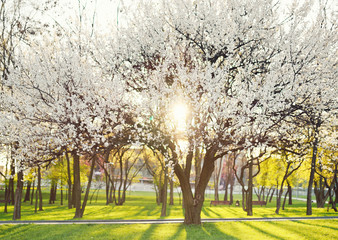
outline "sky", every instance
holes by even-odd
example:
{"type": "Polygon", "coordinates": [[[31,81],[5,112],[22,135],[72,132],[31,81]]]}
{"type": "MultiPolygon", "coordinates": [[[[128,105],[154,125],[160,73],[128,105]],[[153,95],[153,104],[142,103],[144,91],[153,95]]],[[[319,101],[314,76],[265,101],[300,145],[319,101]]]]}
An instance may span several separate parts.
{"type": "Polygon", "coordinates": [[[123,0],[71,0],[73,1],[65,0],[59,0],[56,8],[51,10],[49,14],[45,18],[47,21],[49,17],[52,22],[55,21],[66,28],[72,28],[79,23],[79,16],[81,12],[84,21],[90,28],[93,22],[96,31],[104,32],[107,31],[107,32],[111,31],[111,28],[116,28],[117,24],[121,24],[121,17],[122,9],[125,4],[123,0]]]}

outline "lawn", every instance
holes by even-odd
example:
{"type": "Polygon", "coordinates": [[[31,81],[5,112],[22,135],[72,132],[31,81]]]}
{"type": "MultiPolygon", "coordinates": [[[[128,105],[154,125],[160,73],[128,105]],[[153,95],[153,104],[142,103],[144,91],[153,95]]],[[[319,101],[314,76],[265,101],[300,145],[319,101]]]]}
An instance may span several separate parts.
{"type": "MultiPolygon", "coordinates": [[[[180,224],[164,224],[108,225],[88,225],[84,224],[78,225],[0,225],[0,239],[125,239],[248,239],[338,239],[338,220],[306,220],[302,221],[247,222],[232,222],[206,223],[201,226],[187,226],[180,224]]],[[[83,219],[160,219],[161,206],[155,204],[155,195],[151,192],[128,192],[126,203],[122,206],[105,205],[105,197],[102,191],[97,200],[93,199],[92,203],[88,203],[83,219]]],[[[66,200],[63,207],[58,200],[55,204],[48,204],[48,193],[44,193],[44,211],[34,212],[34,207],[28,203],[22,203],[22,220],[68,220],[73,219],[75,209],[68,209],[66,200]]],[[[279,215],[275,215],[275,202],[274,200],[266,206],[254,206],[254,217],[305,217],[306,206],[304,201],[294,200],[292,206],[286,205],[286,210],[281,210],[279,215]]],[[[241,207],[231,206],[209,206],[212,196],[208,195],[202,210],[202,218],[247,218],[246,214],[241,207]]],[[[183,218],[183,210],[176,195],[174,206],[168,206],[168,218],[183,218]]],[[[333,210],[319,209],[313,205],[313,216],[338,216],[333,210]]],[[[3,203],[0,203],[0,220],[11,220],[13,207],[9,206],[9,213],[3,213],[3,203]]],[[[235,195],[235,200],[240,199],[240,195],[235,195]]]]}
{"type": "Polygon", "coordinates": [[[201,226],[187,226],[180,224],[147,224],[125,225],[31,225],[0,225],[0,239],[30,240],[47,239],[51,240],[62,239],[119,239],[148,240],[152,239],[156,240],[173,239],[189,239],[198,240],[206,239],[210,240],[215,239],[248,239],[252,240],[257,239],[295,239],[299,240],[306,239],[338,239],[338,220],[318,220],[314,221],[310,220],[304,221],[288,221],[266,222],[240,222],[206,223],[201,226]]]}
{"type": "MultiPolygon", "coordinates": [[[[105,196],[102,189],[97,201],[93,198],[92,203],[88,202],[83,219],[91,219],[95,220],[102,219],[160,219],[161,207],[155,203],[155,194],[152,192],[128,192],[126,203],[122,206],[116,206],[113,204],[105,205],[105,196]]],[[[44,198],[44,211],[39,211],[34,214],[34,206],[27,202],[22,204],[22,220],[68,220],[73,219],[74,215],[75,209],[68,209],[67,205],[67,201],[64,201],[64,205],[60,207],[60,201],[58,201],[54,204],[48,204],[48,199],[49,195],[46,191],[43,196],[44,198]]],[[[305,216],[306,208],[306,201],[294,200],[292,205],[286,205],[286,210],[281,210],[279,215],[275,215],[275,200],[265,206],[253,206],[254,217],[300,217],[305,216]]],[[[207,195],[201,215],[202,218],[227,218],[248,217],[241,207],[231,206],[209,206],[212,199],[212,195],[207,195]]],[[[183,210],[179,202],[179,198],[175,197],[174,206],[168,206],[166,218],[183,218],[183,210]]],[[[319,209],[313,203],[313,216],[338,216],[333,210],[319,209]]],[[[7,214],[3,213],[3,202],[0,205],[0,220],[12,220],[13,206],[9,206],[7,214]]],[[[240,200],[241,195],[235,195],[235,200],[240,200]]],[[[60,200],[60,195],[57,199],[60,200]]]]}

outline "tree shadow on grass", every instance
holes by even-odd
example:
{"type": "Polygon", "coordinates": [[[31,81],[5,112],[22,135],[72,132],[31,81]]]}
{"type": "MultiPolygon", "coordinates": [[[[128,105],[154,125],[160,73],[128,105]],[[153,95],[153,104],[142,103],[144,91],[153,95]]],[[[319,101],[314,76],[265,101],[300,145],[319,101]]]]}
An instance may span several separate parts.
{"type": "MultiPolygon", "coordinates": [[[[3,238],[9,240],[11,239],[16,240],[18,239],[22,240],[27,239],[29,240],[34,239],[70,239],[70,238],[74,233],[74,231],[75,225],[71,225],[66,227],[64,227],[61,225],[40,225],[28,224],[24,224],[22,225],[10,225],[10,227],[6,229],[5,238],[3,238]]],[[[78,226],[82,228],[83,230],[83,226],[78,226]]],[[[2,237],[0,234],[0,239],[2,239],[2,237]]]]}
{"type": "Polygon", "coordinates": [[[153,237],[155,229],[158,227],[158,224],[150,224],[148,229],[143,233],[140,239],[141,240],[145,240],[154,239],[151,237],[153,237]]]}
{"type": "Polygon", "coordinates": [[[182,227],[184,227],[186,231],[186,239],[189,240],[202,240],[206,239],[219,240],[231,239],[234,240],[239,239],[235,237],[227,234],[223,232],[218,228],[217,228],[215,223],[205,223],[200,226],[198,225],[192,225],[186,226],[188,225],[182,225],[182,227]]]}
{"type": "Polygon", "coordinates": [[[243,221],[242,223],[245,225],[246,225],[251,228],[259,232],[275,239],[285,240],[283,239],[285,238],[282,238],[276,235],[266,231],[262,229],[252,225],[252,224],[249,223],[251,222],[247,222],[243,221]]]}
{"type": "Polygon", "coordinates": [[[208,211],[211,212],[217,216],[221,218],[222,218],[222,215],[216,212],[210,208],[209,207],[208,211]]]}
{"type": "Polygon", "coordinates": [[[218,240],[223,240],[230,239],[237,240],[238,238],[227,234],[223,232],[217,227],[215,223],[207,223],[200,225],[188,225],[180,224],[181,225],[172,224],[174,225],[168,224],[165,227],[160,224],[152,224],[144,231],[139,239],[142,240],[156,239],[166,240],[164,239],[173,240],[179,239],[196,240],[203,240],[207,239],[218,240]],[[165,230],[170,228],[169,233],[165,230]],[[161,231],[164,233],[161,235],[161,231]]]}
{"type": "Polygon", "coordinates": [[[60,225],[37,225],[33,228],[36,233],[38,237],[34,238],[34,240],[37,239],[78,239],[80,235],[86,236],[86,233],[93,231],[91,230],[97,227],[97,225],[88,224],[84,225],[77,225],[72,225],[66,226],[60,225]]]}
{"type": "Polygon", "coordinates": [[[173,206],[169,205],[167,206],[166,217],[170,216],[171,211],[172,207],[173,206]]]}
{"type": "Polygon", "coordinates": [[[242,216],[244,215],[239,213],[239,208],[228,208],[227,211],[228,212],[237,217],[244,217],[242,216]]]}
{"type": "Polygon", "coordinates": [[[175,240],[179,239],[180,235],[182,232],[184,228],[184,226],[182,223],[178,228],[174,235],[173,235],[169,238],[167,239],[170,240],[175,240]]]}
{"type": "Polygon", "coordinates": [[[207,212],[206,208],[207,207],[203,207],[202,210],[203,214],[208,217],[210,217],[210,213],[209,215],[208,211],[210,211],[209,207],[207,212]]]}
{"type": "MultiPolygon", "coordinates": [[[[10,227],[6,229],[6,239],[19,239],[18,235],[22,235],[22,232],[30,231],[30,226],[28,225],[10,225],[10,227]]],[[[0,236],[1,238],[1,234],[0,236]]]]}
{"type": "Polygon", "coordinates": [[[326,226],[328,225],[320,224],[316,224],[305,221],[293,221],[301,224],[308,225],[310,227],[314,226],[317,227],[321,227],[330,229],[334,230],[338,230],[338,227],[326,226]]]}
{"type": "MultiPolygon", "coordinates": [[[[147,220],[149,216],[153,216],[154,218],[158,218],[160,215],[160,211],[157,209],[151,208],[147,206],[143,206],[142,208],[141,206],[136,209],[132,209],[129,211],[127,215],[120,215],[122,216],[116,219],[142,219],[147,218],[147,220]]],[[[118,212],[118,208],[116,211],[118,212]]],[[[125,213],[127,213],[126,210],[125,213]]]]}
{"type": "Polygon", "coordinates": [[[319,232],[315,230],[315,227],[326,227],[330,229],[337,230],[337,228],[330,227],[324,226],[326,225],[309,224],[299,221],[292,221],[292,225],[296,224],[294,223],[299,223],[307,225],[303,227],[301,226],[295,227],[291,227],[284,221],[282,222],[270,222],[268,223],[275,226],[273,227],[278,227],[278,228],[286,230],[290,232],[292,232],[306,239],[325,239],[325,237],[322,232],[319,232]]]}
{"type": "Polygon", "coordinates": [[[158,208],[149,208],[147,212],[147,216],[155,216],[159,217],[160,215],[160,211],[162,211],[158,208]]]}
{"type": "Polygon", "coordinates": [[[315,238],[314,237],[314,233],[310,228],[310,231],[307,230],[303,228],[291,228],[284,222],[269,222],[267,223],[275,226],[273,227],[276,227],[286,230],[290,232],[292,232],[300,236],[301,237],[308,239],[317,239],[315,238]]]}
{"type": "Polygon", "coordinates": [[[148,211],[147,207],[140,207],[138,211],[137,212],[133,214],[133,219],[134,217],[139,218],[139,216],[144,216],[146,213],[147,211],[147,215],[149,210],[148,211]]]}

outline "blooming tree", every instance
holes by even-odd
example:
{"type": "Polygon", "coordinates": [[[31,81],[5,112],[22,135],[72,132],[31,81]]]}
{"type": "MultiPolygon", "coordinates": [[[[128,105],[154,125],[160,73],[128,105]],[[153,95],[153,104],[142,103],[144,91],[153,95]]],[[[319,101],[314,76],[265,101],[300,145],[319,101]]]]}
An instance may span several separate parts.
{"type": "MultiPolygon", "coordinates": [[[[72,41],[64,40],[58,42],[48,42],[44,45],[33,48],[34,52],[25,53],[22,57],[21,64],[13,71],[7,84],[13,89],[13,97],[5,99],[12,105],[10,109],[21,124],[26,125],[17,136],[13,131],[11,136],[16,136],[19,147],[19,151],[25,162],[40,159],[44,161],[48,160],[52,161],[64,151],[72,154],[74,165],[74,185],[76,213],[74,217],[82,217],[85,206],[85,202],[81,209],[81,197],[79,163],[80,156],[87,155],[92,156],[91,175],[95,164],[95,154],[109,145],[114,137],[119,135],[128,120],[127,116],[131,105],[127,102],[125,89],[122,81],[115,77],[109,78],[90,60],[83,47],[79,52],[79,46],[72,41]]],[[[90,176],[88,189],[89,190],[91,178],[90,176]]]]}
{"type": "MultiPolygon", "coordinates": [[[[214,161],[220,158],[231,151],[259,148],[271,145],[274,139],[273,129],[285,118],[299,109],[309,97],[316,98],[318,94],[313,92],[313,87],[319,79],[312,76],[322,76],[321,68],[328,63],[332,67],[332,62],[324,60],[332,55],[332,35],[319,26],[320,14],[314,23],[305,26],[313,8],[307,4],[300,6],[293,4],[284,16],[278,12],[285,7],[272,1],[243,2],[233,1],[216,1],[210,2],[185,0],[172,2],[164,1],[159,2],[146,1],[139,5],[132,18],[120,31],[120,45],[116,51],[121,60],[119,67],[129,86],[139,93],[140,102],[144,103],[144,108],[137,115],[144,116],[140,120],[142,139],[165,153],[168,164],[172,167],[180,182],[184,198],[185,224],[200,224],[200,214],[204,199],[204,192],[214,168],[214,161]],[[173,122],[170,116],[170,107],[179,100],[188,106],[189,111],[184,132],[179,134],[179,128],[173,122]],[[189,183],[194,150],[199,147],[203,148],[203,165],[194,193],[189,183]],[[179,138],[186,141],[186,153],[183,159],[179,157],[179,150],[183,146],[178,142],[179,138]],[[317,38],[318,42],[307,40],[317,38]]],[[[332,82],[324,79],[322,87],[332,86],[332,82]]],[[[332,96],[328,95],[327,99],[332,102],[332,96]]]]}
{"type": "MultiPolygon", "coordinates": [[[[201,224],[200,215],[204,200],[204,193],[214,169],[215,161],[232,152],[250,153],[247,164],[252,181],[253,158],[258,161],[268,147],[276,147],[279,142],[277,130],[287,132],[291,122],[299,122],[312,127],[313,137],[312,169],[308,188],[312,185],[321,128],[334,124],[331,116],[337,112],[336,86],[335,82],[337,49],[334,17],[328,16],[327,8],[306,3],[299,5],[293,3],[289,6],[271,0],[241,1],[164,0],[160,1],[148,0],[130,6],[129,11],[121,11],[121,17],[124,21],[112,35],[111,39],[95,34],[96,39],[85,36],[80,16],[79,31],[71,37],[66,34],[22,50],[18,63],[12,68],[5,83],[11,94],[3,95],[1,104],[6,107],[0,117],[5,120],[1,127],[8,142],[15,143],[12,148],[20,166],[52,161],[65,152],[71,154],[73,158],[76,217],[82,217],[87,200],[97,153],[103,151],[107,160],[110,153],[119,143],[145,145],[164,156],[166,171],[176,174],[183,193],[186,224],[201,224]],[[80,156],[89,156],[91,168],[87,190],[82,208],[79,171],[80,156]],[[190,184],[194,159],[201,159],[195,181],[195,189],[190,184]],[[175,105],[185,106],[186,114],[177,120],[173,109],[175,105]]],[[[252,208],[247,214],[252,215],[252,208]]]]}

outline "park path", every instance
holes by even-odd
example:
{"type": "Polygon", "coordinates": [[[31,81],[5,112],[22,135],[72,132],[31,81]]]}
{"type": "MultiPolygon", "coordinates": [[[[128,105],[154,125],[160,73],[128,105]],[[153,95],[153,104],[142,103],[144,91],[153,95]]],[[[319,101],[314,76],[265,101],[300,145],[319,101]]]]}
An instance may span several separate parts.
{"type": "MultiPolygon", "coordinates": [[[[179,223],[183,223],[185,219],[151,219],[147,220],[142,219],[138,220],[59,220],[37,221],[21,220],[15,221],[0,221],[0,225],[7,224],[49,224],[61,224],[59,225],[66,224],[160,224],[179,223]]],[[[201,219],[202,223],[221,222],[235,222],[240,221],[244,222],[251,221],[287,221],[320,220],[334,220],[334,219],[338,220],[338,216],[331,216],[329,217],[285,217],[263,218],[211,218],[201,219]]]]}

